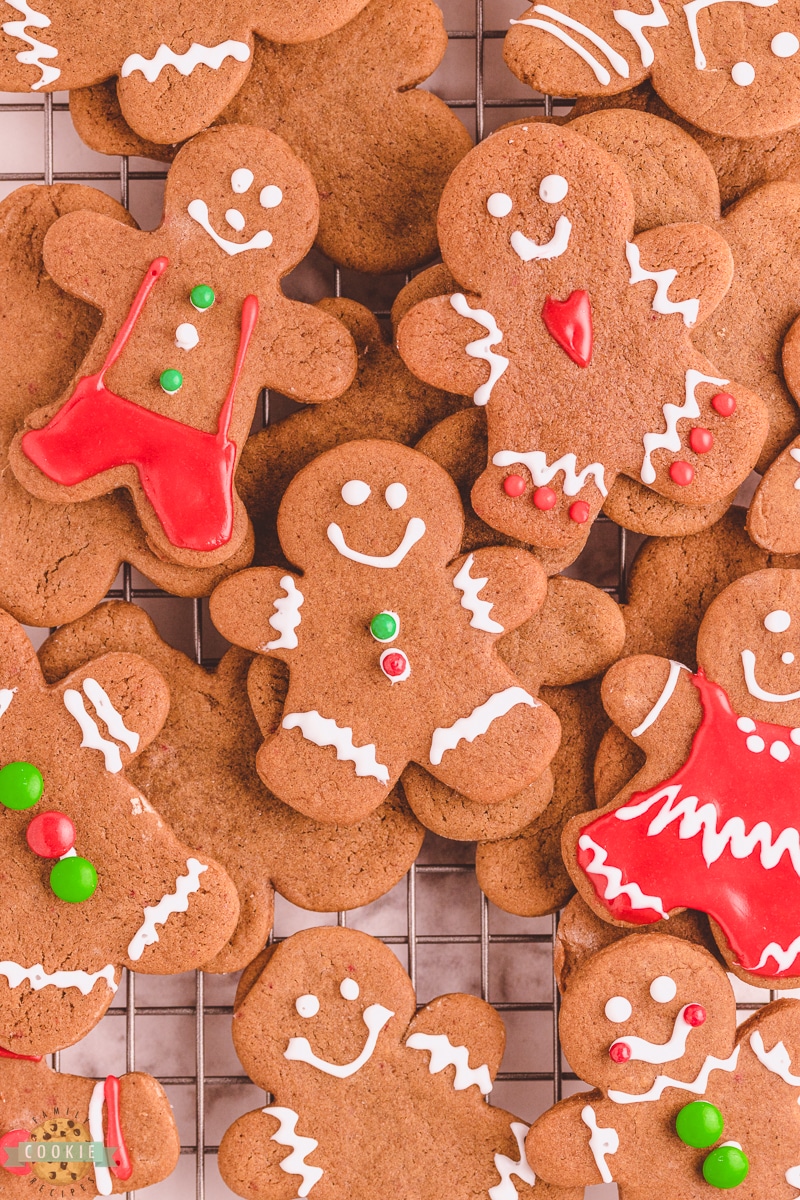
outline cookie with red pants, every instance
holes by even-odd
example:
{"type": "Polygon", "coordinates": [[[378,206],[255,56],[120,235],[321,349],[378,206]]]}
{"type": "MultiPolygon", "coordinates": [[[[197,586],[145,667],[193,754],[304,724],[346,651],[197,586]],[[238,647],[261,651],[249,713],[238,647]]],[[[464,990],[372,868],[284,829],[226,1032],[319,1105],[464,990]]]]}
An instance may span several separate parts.
{"type": "Polygon", "coordinates": [[[262,658],[251,670],[253,655],[232,647],[214,671],[207,670],[163,642],[147,614],[136,606],[112,601],[52,635],[38,654],[45,676],[53,682],[92,658],[105,653],[140,653],[161,672],[170,687],[170,712],[157,738],[128,766],[127,775],[196,855],[211,849],[238,888],[240,916],[227,944],[203,965],[206,971],[227,972],[244,968],[264,947],[272,927],[274,890],[302,908],[327,912],[358,907],[374,901],[394,886],[411,866],[421,846],[424,832],[397,789],[358,825],[340,827],[311,820],[280,802],[261,782],[254,766],[260,742],[278,730],[288,674],[283,663],[262,658]]]}
{"type": "Polygon", "coordinates": [[[101,309],[104,319],[75,379],[58,400],[29,414],[12,444],[8,460],[26,490],[51,503],[79,502],[127,488],[151,547],[168,560],[191,566],[213,566],[235,555],[250,532],[246,514],[235,488],[235,469],[262,387],[269,386],[312,404],[342,393],[354,377],[356,358],[351,336],[335,318],[284,297],[279,282],[310,248],[316,230],[318,202],[311,174],[281,139],[263,130],[234,126],[201,135],[183,148],[167,178],[162,225],[147,234],[100,214],[71,213],[54,224],[45,238],[44,264],[58,286],[101,309]]]}
{"type": "Polygon", "coordinates": [[[278,532],[285,557],[298,571],[256,567],[233,577],[211,595],[211,617],[220,632],[236,645],[279,658],[289,666],[289,683],[280,730],[260,749],[256,765],[263,780],[283,801],[314,819],[355,823],[382,803],[408,762],[417,761],[441,781],[483,804],[501,803],[538,778],[551,762],[561,736],[556,715],[521,684],[496,653],[496,638],[519,627],[541,607],[546,595],[546,574],[530,553],[509,547],[493,547],[462,557],[463,512],[457,489],[448,474],[424,454],[395,443],[374,440],[346,443],[318,457],[295,477],[283,497],[278,516],[278,532]]]}
{"type": "Polygon", "coordinates": [[[469,394],[487,410],[489,464],[472,491],[473,508],[492,526],[534,545],[564,546],[582,535],[581,527],[596,516],[617,475],[629,475],[670,500],[704,506],[728,496],[749,473],[767,432],[764,402],[742,385],[716,374],[717,368],[693,347],[688,331],[712,311],[730,285],[733,265],[727,243],[705,225],[656,227],[634,237],[633,195],[622,168],[595,143],[568,129],[535,124],[496,132],[469,154],[450,177],[439,211],[439,231],[445,265],[466,291],[424,302],[407,313],[398,330],[398,346],[409,367],[423,379],[469,394]]]}
{"type": "Polygon", "coordinates": [[[414,986],[389,947],[363,933],[336,927],[303,930],[265,952],[242,977],[235,1003],[233,1029],[236,1052],[251,1080],[271,1093],[271,1104],[242,1116],[223,1134],[218,1161],[224,1182],[239,1196],[264,1198],[297,1196],[357,1200],[399,1192],[424,1200],[450,1195],[477,1200],[578,1200],[583,1189],[552,1189],[535,1177],[524,1157],[524,1141],[529,1125],[484,1100],[491,1093],[506,1042],[502,1019],[486,1002],[466,994],[441,995],[417,1011],[414,986]]]}
{"type": "Polygon", "coordinates": [[[165,681],[155,668],[136,654],[106,654],[80,667],[52,688],[46,685],[33,649],[19,624],[0,612],[0,827],[5,895],[12,898],[19,917],[6,916],[0,936],[0,1047],[23,1054],[42,1055],[73,1044],[99,1021],[117,993],[123,966],[148,974],[172,974],[199,967],[225,947],[237,924],[239,904],[233,881],[205,851],[195,851],[178,839],[125,774],[125,767],[156,738],[168,712],[169,694],[165,681]]]}
{"type": "Polygon", "coordinates": [[[526,1139],[527,1158],[538,1175],[554,1185],[583,1186],[615,1182],[622,1200],[638,1200],[660,1194],[678,1200],[699,1200],[731,1189],[746,1200],[796,1196],[800,1185],[800,1112],[799,1107],[800,1003],[786,999],[768,1003],[737,1028],[735,995],[723,968],[705,949],[681,939],[661,935],[635,935],[586,957],[570,978],[562,1000],[559,1027],[565,1057],[578,1077],[593,1087],[561,1101],[535,1121],[526,1139]]]}
{"type": "Polygon", "coordinates": [[[97,1080],[53,1071],[42,1059],[24,1058],[1,1052],[0,1057],[0,1190],[7,1200],[23,1200],[35,1191],[57,1198],[117,1194],[151,1186],[167,1178],[176,1167],[180,1151],[179,1135],[171,1108],[162,1086],[150,1075],[138,1071],[97,1080]]]}

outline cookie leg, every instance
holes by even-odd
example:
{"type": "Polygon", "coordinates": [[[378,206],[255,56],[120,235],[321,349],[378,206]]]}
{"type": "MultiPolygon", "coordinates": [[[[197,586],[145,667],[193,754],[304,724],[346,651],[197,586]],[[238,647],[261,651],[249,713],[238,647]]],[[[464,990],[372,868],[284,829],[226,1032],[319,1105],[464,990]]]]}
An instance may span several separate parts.
{"type": "Polygon", "coordinates": [[[263,1110],[249,1112],[238,1119],[224,1134],[219,1151],[219,1169],[227,1185],[237,1194],[255,1200],[291,1200],[299,1195],[299,1188],[310,1190],[323,1176],[323,1169],[308,1162],[317,1146],[316,1140],[303,1135],[295,1126],[303,1124],[297,1114],[288,1108],[274,1106],[263,1110]]]}

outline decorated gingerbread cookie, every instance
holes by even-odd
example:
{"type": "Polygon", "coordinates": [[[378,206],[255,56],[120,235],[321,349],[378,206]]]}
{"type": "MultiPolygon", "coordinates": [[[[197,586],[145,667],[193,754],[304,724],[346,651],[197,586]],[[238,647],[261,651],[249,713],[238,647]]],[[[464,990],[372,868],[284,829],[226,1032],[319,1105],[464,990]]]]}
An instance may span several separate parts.
{"type": "Polygon", "coordinates": [[[228,944],[203,967],[222,972],[242,969],[263,949],[272,927],[273,889],[304,908],[327,911],[356,908],[382,896],[405,874],[419,852],[424,832],[397,791],[358,825],[342,827],[312,821],[277,800],[262,784],[254,767],[260,742],[279,728],[287,671],[279,661],[262,659],[247,677],[253,656],[233,647],[214,671],[208,671],[162,641],[149,617],[141,608],[117,602],[101,606],[85,618],[54,633],[40,650],[40,662],[48,680],[59,679],[91,658],[107,652],[141,653],[162,673],[170,688],[170,712],[159,735],[127,769],[128,776],[197,855],[211,848],[236,885],[240,903],[239,921],[228,944]]]}
{"type": "Polygon", "coordinates": [[[362,1200],[395,1192],[425,1200],[451,1195],[468,1200],[578,1200],[583,1189],[555,1190],[537,1180],[526,1161],[523,1148],[528,1125],[486,1102],[504,1050],[505,1032],[500,1016],[482,1000],[464,993],[440,996],[417,1012],[412,982],[390,949],[366,934],[339,928],[318,928],[296,933],[242,978],[234,1015],[234,1043],[243,1067],[256,1084],[272,1093],[272,1104],[239,1117],[222,1138],[219,1161],[222,1178],[236,1194],[254,1199],[303,1195],[313,1200],[362,1200]]]}
{"type": "Polygon", "coordinates": [[[181,843],[124,774],[125,766],[157,736],[168,711],[167,685],[155,668],[135,654],[109,654],[84,665],[52,688],[45,684],[34,652],[20,626],[0,612],[0,839],[4,853],[4,885],[15,909],[4,919],[0,947],[0,1047],[24,1054],[45,1054],[72,1044],[91,1029],[107,1009],[118,989],[122,967],[151,974],[173,974],[199,966],[222,950],[237,924],[239,903],[232,880],[212,858],[181,843]]]}
{"type": "Polygon", "coordinates": [[[743,1200],[797,1196],[800,1188],[800,1074],[800,1003],[781,999],[762,1008],[737,1028],[735,996],[722,967],[702,947],[664,935],[629,937],[589,957],[570,980],[562,1002],[559,1025],[564,1054],[578,1077],[594,1087],[562,1101],[535,1121],[526,1139],[526,1155],[536,1173],[552,1184],[579,1186],[616,1182],[621,1200],[647,1200],[658,1195],[674,1200],[701,1200],[732,1189],[743,1200]]]}
{"type": "MultiPolygon", "coordinates": [[[[748,515],[748,533],[758,545],[773,553],[796,555],[800,550],[800,436],[795,436],[776,458],[765,474],[753,498],[748,515]]],[[[782,356],[783,375],[786,386],[795,398],[800,398],[800,316],[790,328],[783,345],[782,356]]],[[[783,185],[791,187],[800,194],[800,186],[783,185]]],[[[776,188],[782,185],[771,185],[776,188]]]]}
{"type": "Polygon", "coordinates": [[[6,1200],[24,1200],[34,1194],[61,1200],[91,1200],[95,1197],[129,1192],[161,1182],[175,1169],[180,1151],[179,1135],[167,1097],[161,1085],[152,1076],[139,1072],[97,1080],[54,1072],[44,1061],[4,1057],[0,1058],[0,1192],[6,1200]]]}
{"type": "Polygon", "coordinates": [[[239,451],[249,429],[260,387],[270,386],[309,403],[331,398],[347,388],[356,369],[353,341],[340,322],[312,307],[285,299],[279,282],[311,246],[316,226],[318,200],[309,171],[280,139],[266,131],[237,126],[200,135],[182,150],[168,176],[162,225],[146,234],[102,214],[70,213],[52,226],[45,239],[44,264],[57,284],[103,311],[103,323],[74,380],[61,399],[29,415],[11,447],[10,461],[17,478],[33,494],[52,503],[85,501],[121,488],[128,489],[151,545],[159,554],[183,565],[212,566],[236,553],[248,535],[247,517],[233,482],[239,451]]]}
{"type": "Polygon", "coordinates": [[[703,506],[728,496],[755,463],[768,426],[764,405],[752,391],[726,377],[693,347],[688,332],[714,309],[731,283],[731,253],[722,238],[703,225],[657,227],[634,237],[633,193],[619,165],[595,143],[569,129],[537,124],[498,131],[469,154],[450,179],[440,207],[439,230],[445,264],[466,291],[423,302],[406,314],[398,333],[399,350],[414,372],[435,385],[444,383],[487,406],[489,464],[473,490],[473,507],[492,526],[534,545],[564,546],[584,534],[583,527],[595,517],[617,475],[628,475],[672,501],[703,506]]]}

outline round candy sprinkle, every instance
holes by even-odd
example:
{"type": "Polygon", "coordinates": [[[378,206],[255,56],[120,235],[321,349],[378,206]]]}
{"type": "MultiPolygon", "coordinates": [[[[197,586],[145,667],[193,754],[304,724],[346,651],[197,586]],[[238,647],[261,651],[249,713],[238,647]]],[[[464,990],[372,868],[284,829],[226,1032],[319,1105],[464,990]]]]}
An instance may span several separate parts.
{"type": "Polygon", "coordinates": [[[703,1175],[707,1183],[714,1187],[721,1189],[728,1189],[736,1187],[744,1181],[749,1171],[749,1163],[746,1155],[737,1145],[729,1143],[716,1148],[709,1153],[703,1164],[703,1175]]]}
{"type": "Polygon", "coordinates": [[[706,1021],[706,1011],[700,1004],[691,1004],[686,1007],[684,1014],[684,1019],[686,1023],[693,1027],[699,1027],[706,1021]]]}
{"type": "Polygon", "coordinates": [[[95,892],[98,882],[97,872],[89,861],[77,855],[73,855],[59,860],[53,867],[50,874],[50,887],[57,897],[69,903],[78,903],[89,899],[95,892]]]}
{"type": "Polygon", "coordinates": [[[692,450],[698,454],[703,454],[708,452],[712,449],[714,442],[713,434],[709,430],[702,427],[696,427],[691,430],[689,439],[689,443],[692,450]]]}
{"type": "Polygon", "coordinates": [[[372,618],[370,625],[370,631],[374,639],[380,642],[388,642],[394,639],[398,633],[399,625],[399,621],[395,613],[387,611],[383,611],[372,618]]]}
{"type": "Polygon", "coordinates": [[[67,815],[57,811],[47,811],[39,814],[32,820],[26,831],[26,839],[31,850],[44,858],[60,858],[74,846],[76,834],[75,827],[72,821],[67,815]]]}
{"type": "Polygon", "coordinates": [[[588,502],[583,501],[575,501],[570,505],[569,512],[569,516],[572,521],[579,524],[584,524],[588,519],[590,510],[588,502]]]}
{"type": "Polygon", "coordinates": [[[160,385],[165,393],[170,395],[174,394],[182,388],[183,381],[183,377],[180,371],[173,369],[167,369],[160,375],[160,385]]]}
{"type": "Polygon", "coordinates": [[[12,810],[25,810],[36,804],[43,794],[43,779],[39,770],[29,762],[19,761],[8,764],[0,770],[0,804],[12,810]]]}
{"type": "Polygon", "coordinates": [[[674,483],[680,486],[688,486],[693,481],[694,475],[694,469],[689,463],[682,461],[677,461],[672,463],[669,469],[669,473],[670,477],[674,483]]]}
{"type": "Polygon", "coordinates": [[[386,651],[381,655],[380,664],[381,668],[386,676],[391,680],[396,681],[406,677],[410,673],[408,661],[404,653],[400,651],[386,651]]]}
{"type": "Polygon", "coordinates": [[[533,497],[533,502],[536,507],[543,511],[547,511],[553,508],[557,502],[557,497],[555,492],[549,487],[543,486],[537,488],[533,497]]]}
{"type": "Polygon", "coordinates": [[[215,301],[215,294],[212,288],[207,285],[197,285],[190,291],[190,301],[194,308],[202,312],[212,307],[215,301]]]}
{"type": "Polygon", "coordinates": [[[729,393],[722,392],[715,395],[711,400],[711,405],[718,414],[723,417],[728,417],[733,414],[736,408],[736,399],[729,393]]]}
{"type": "Polygon", "coordinates": [[[527,486],[524,478],[517,474],[512,474],[504,478],[502,486],[505,493],[510,497],[515,498],[521,495],[525,492],[527,486]]]}
{"type": "Polygon", "coordinates": [[[722,1135],[724,1123],[720,1110],[711,1103],[704,1101],[696,1101],[686,1104],[678,1113],[676,1119],[676,1131],[681,1141],[687,1146],[704,1149],[713,1145],[722,1135]]]}
{"type": "Polygon", "coordinates": [[[613,1062],[619,1064],[623,1064],[629,1061],[631,1057],[631,1048],[625,1041],[619,1041],[612,1044],[609,1050],[609,1054],[613,1062]]]}

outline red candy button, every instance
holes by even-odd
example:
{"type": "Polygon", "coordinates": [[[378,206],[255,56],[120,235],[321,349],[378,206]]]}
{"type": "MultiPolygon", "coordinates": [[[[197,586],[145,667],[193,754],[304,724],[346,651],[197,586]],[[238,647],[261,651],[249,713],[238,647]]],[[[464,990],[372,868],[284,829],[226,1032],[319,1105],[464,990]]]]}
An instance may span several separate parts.
{"type": "Polygon", "coordinates": [[[31,1173],[31,1165],[8,1166],[8,1151],[23,1142],[30,1141],[30,1132],[22,1129],[16,1129],[8,1132],[0,1137],[0,1163],[9,1173],[19,1176],[24,1176],[31,1173]]]}
{"type": "Polygon", "coordinates": [[[693,481],[694,475],[694,469],[689,463],[682,461],[676,461],[670,467],[669,474],[673,482],[680,486],[687,486],[693,481]]]}
{"type": "Polygon", "coordinates": [[[518,497],[524,493],[527,485],[523,477],[516,474],[506,476],[502,484],[504,492],[510,497],[518,497]]]}
{"type": "Polygon", "coordinates": [[[736,408],[736,400],[731,394],[722,392],[715,395],[711,400],[711,405],[720,416],[725,417],[732,415],[736,408]]]}
{"type": "Polygon", "coordinates": [[[536,489],[533,498],[534,505],[539,509],[543,511],[547,511],[553,508],[557,502],[557,495],[551,488],[543,486],[536,489]]]}
{"type": "Polygon", "coordinates": [[[702,427],[696,427],[691,430],[689,441],[690,446],[693,451],[698,454],[703,454],[708,452],[712,449],[714,442],[713,434],[708,430],[702,427]]]}
{"type": "Polygon", "coordinates": [[[684,1019],[686,1023],[693,1027],[699,1027],[706,1021],[706,1013],[704,1008],[698,1004],[689,1004],[684,1013],[684,1019]]]}
{"type": "Polygon", "coordinates": [[[391,680],[396,680],[408,674],[409,670],[408,660],[403,652],[395,650],[389,650],[382,653],[379,660],[381,668],[385,675],[391,680]]]}
{"type": "Polygon", "coordinates": [[[612,1044],[609,1050],[609,1054],[612,1060],[618,1064],[623,1064],[629,1061],[631,1057],[631,1050],[629,1045],[623,1041],[619,1041],[612,1044]]]}
{"type": "Polygon", "coordinates": [[[75,826],[69,817],[59,811],[46,811],[37,815],[29,824],[26,831],[26,839],[31,850],[38,855],[47,858],[60,858],[74,847],[76,836],[75,826]]]}
{"type": "Polygon", "coordinates": [[[569,507],[569,516],[571,520],[577,523],[582,524],[588,520],[590,510],[588,502],[582,501],[576,501],[569,507]]]}

